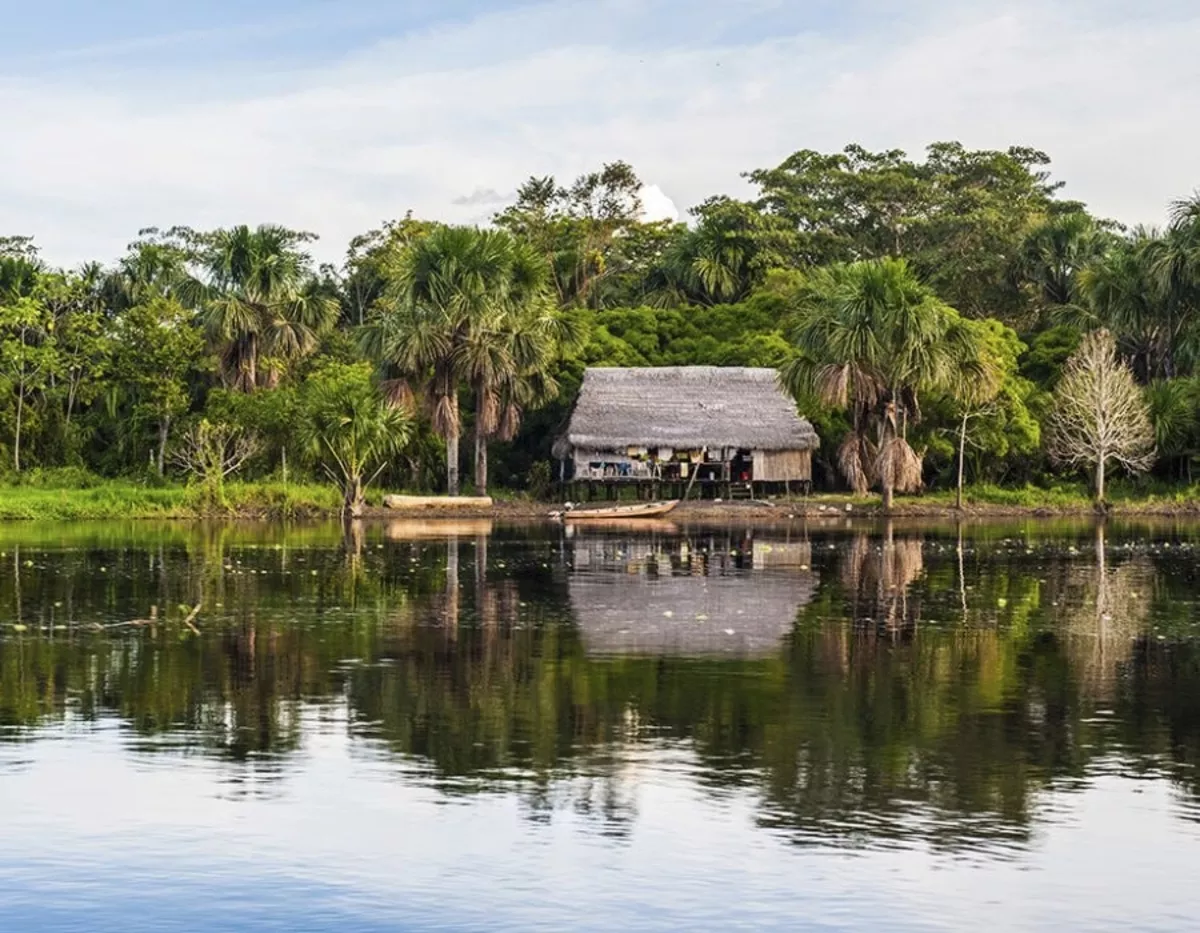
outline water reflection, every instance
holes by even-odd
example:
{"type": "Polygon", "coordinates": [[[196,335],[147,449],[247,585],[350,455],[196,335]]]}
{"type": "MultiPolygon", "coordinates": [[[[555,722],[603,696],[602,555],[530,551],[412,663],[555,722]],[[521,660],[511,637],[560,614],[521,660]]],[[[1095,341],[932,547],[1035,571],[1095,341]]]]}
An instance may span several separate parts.
{"type": "Polygon", "coordinates": [[[813,547],[807,538],[779,538],[711,531],[693,536],[654,534],[634,537],[573,533],[565,549],[569,565],[568,586],[573,616],[589,653],[763,656],[778,653],[785,636],[794,626],[798,609],[810,602],[817,578],[811,568],[813,547]]]}
{"type": "Polygon", "coordinates": [[[1155,535],[1120,526],[913,529],[895,526],[752,532],[741,529],[530,529],[404,522],[281,530],[256,527],[8,528],[0,532],[0,604],[9,610],[0,642],[0,733],[9,741],[39,741],[59,730],[119,726],[131,755],[205,756],[248,793],[285,781],[312,740],[312,710],[342,726],[358,755],[443,795],[515,794],[529,819],[545,820],[562,808],[589,815],[605,833],[622,835],[639,819],[636,788],[645,762],[678,762],[702,793],[752,800],[758,825],[796,842],[853,846],[1024,847],[1044,818],[1039,801],[1115,773],[1169,781],[1179,794],[1179,815],[1195,817],[1200,723],[1200,657],[1196,650],[1195,552],[1200,534],[1189,527],[1155,535]],[[197,637],[181,621],[198,604],[197,637]]]}

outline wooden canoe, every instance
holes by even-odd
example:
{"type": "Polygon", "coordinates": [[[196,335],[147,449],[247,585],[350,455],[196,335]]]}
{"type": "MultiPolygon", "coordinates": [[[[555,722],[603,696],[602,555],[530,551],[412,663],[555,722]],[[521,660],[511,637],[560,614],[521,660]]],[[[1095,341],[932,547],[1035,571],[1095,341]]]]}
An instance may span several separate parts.
{"type": "Polygon", "coordinates": [[[390,510],[411,512],[438,511],[486,510],[492,508],[492,499],[488,497],[461,496],[457,497],[443,496],[386,495],[384,499],[384,507],[390,510]]]}
{"type": "Polygon", "coordinates": [[[554,517],[558,517],[565,521],[626,519],[637,518],[655,518],[667,514],[678,506],[679,499],[665,502],[661,502],[587,509],[577,509],[560,513],[555,513],[554,517]]]}

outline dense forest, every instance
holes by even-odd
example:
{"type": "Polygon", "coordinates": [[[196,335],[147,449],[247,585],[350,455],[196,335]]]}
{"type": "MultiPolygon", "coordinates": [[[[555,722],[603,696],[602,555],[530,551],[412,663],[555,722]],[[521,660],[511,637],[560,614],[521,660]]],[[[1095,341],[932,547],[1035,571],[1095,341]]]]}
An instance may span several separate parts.
{"type": "Polygon", "coordinates": [[[746,173],[755,195],[745,201],[717,195],[692,208],[688,223],[644,222],[637,174],[620,161],[571,181],[531,177],[486,228],[448,226],[407,215],[353,239],[340,266],[315,264],[309,253],[315,234],[268,225],[201,231],[183,227],[143,229],[117,263],[56,270],[28,236],[0,237],[0,464],[10,484],[55,477],[66,486],[117,476],[150,485],[189,480],[220,496],[224,479],[307,478],[335,482],[353,511],[371,485],[420,490],[505,487],[546,495],[551,481],[550,452],[587,366],[736,365],[775,367],[823,438],[815,466],[818,488],[902,493],[967,483],[1017,485],[1091,480],[1103,499],[1104,466],[1124,466],[1158,484],[1187,484],[1200,447],[1200,196],[1170,204],[1166,227],[1130,229],[1062,196],[1045,154],[1029,148],[974,152],[957,143],[935,143],[919,158],[850,146],[838,154],[800,150],[775,167],[746,173]]]}

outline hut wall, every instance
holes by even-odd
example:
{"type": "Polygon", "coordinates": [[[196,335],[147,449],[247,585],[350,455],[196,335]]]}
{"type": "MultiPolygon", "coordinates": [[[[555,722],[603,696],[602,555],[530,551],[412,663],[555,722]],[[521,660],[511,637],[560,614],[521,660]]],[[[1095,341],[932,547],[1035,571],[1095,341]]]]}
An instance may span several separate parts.
{"type": "Polygon", "coordinates": [[[648,461],[631,458],[626,451],[610,451],[575,449],[573,454],[574,460],[574,478],[578,480],[627,479],[648,479],[653,475],[648,461]],[[593,471],[593,464],[603,464],[597,471],[593,471]],[[618,471],[614,473],[606,473],[605,469],[618,471]]]}
{"type": "Polygon", "coordinates": [[[812,481],[812,454],[810,450],[788,450],[772,451],[754,450],[753,455],[753,477],[755,481],[771,482],[812,481]]]}

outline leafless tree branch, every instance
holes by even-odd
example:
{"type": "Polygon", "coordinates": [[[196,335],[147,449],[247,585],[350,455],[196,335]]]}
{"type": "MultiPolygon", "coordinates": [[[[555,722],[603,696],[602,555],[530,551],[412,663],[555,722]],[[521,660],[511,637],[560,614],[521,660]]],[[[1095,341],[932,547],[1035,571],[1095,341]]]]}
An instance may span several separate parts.
{"type": "Polygon", "coordinates": [[[1097,500],[1104,501],[1106,465],[1113,463],[1133,473],[1143,472],[1153,465],[1155,458],[1155,436],[1147,405],[1129,367],[1118,358],[1114,339],[1107,331],[1101,330],[1087,335],[1068,363],[1056,390],[1054,406],[1047,423],[1047,451],[1057,464],[1076,467],[1085,466],[1094,469],[1097,500]]]}

